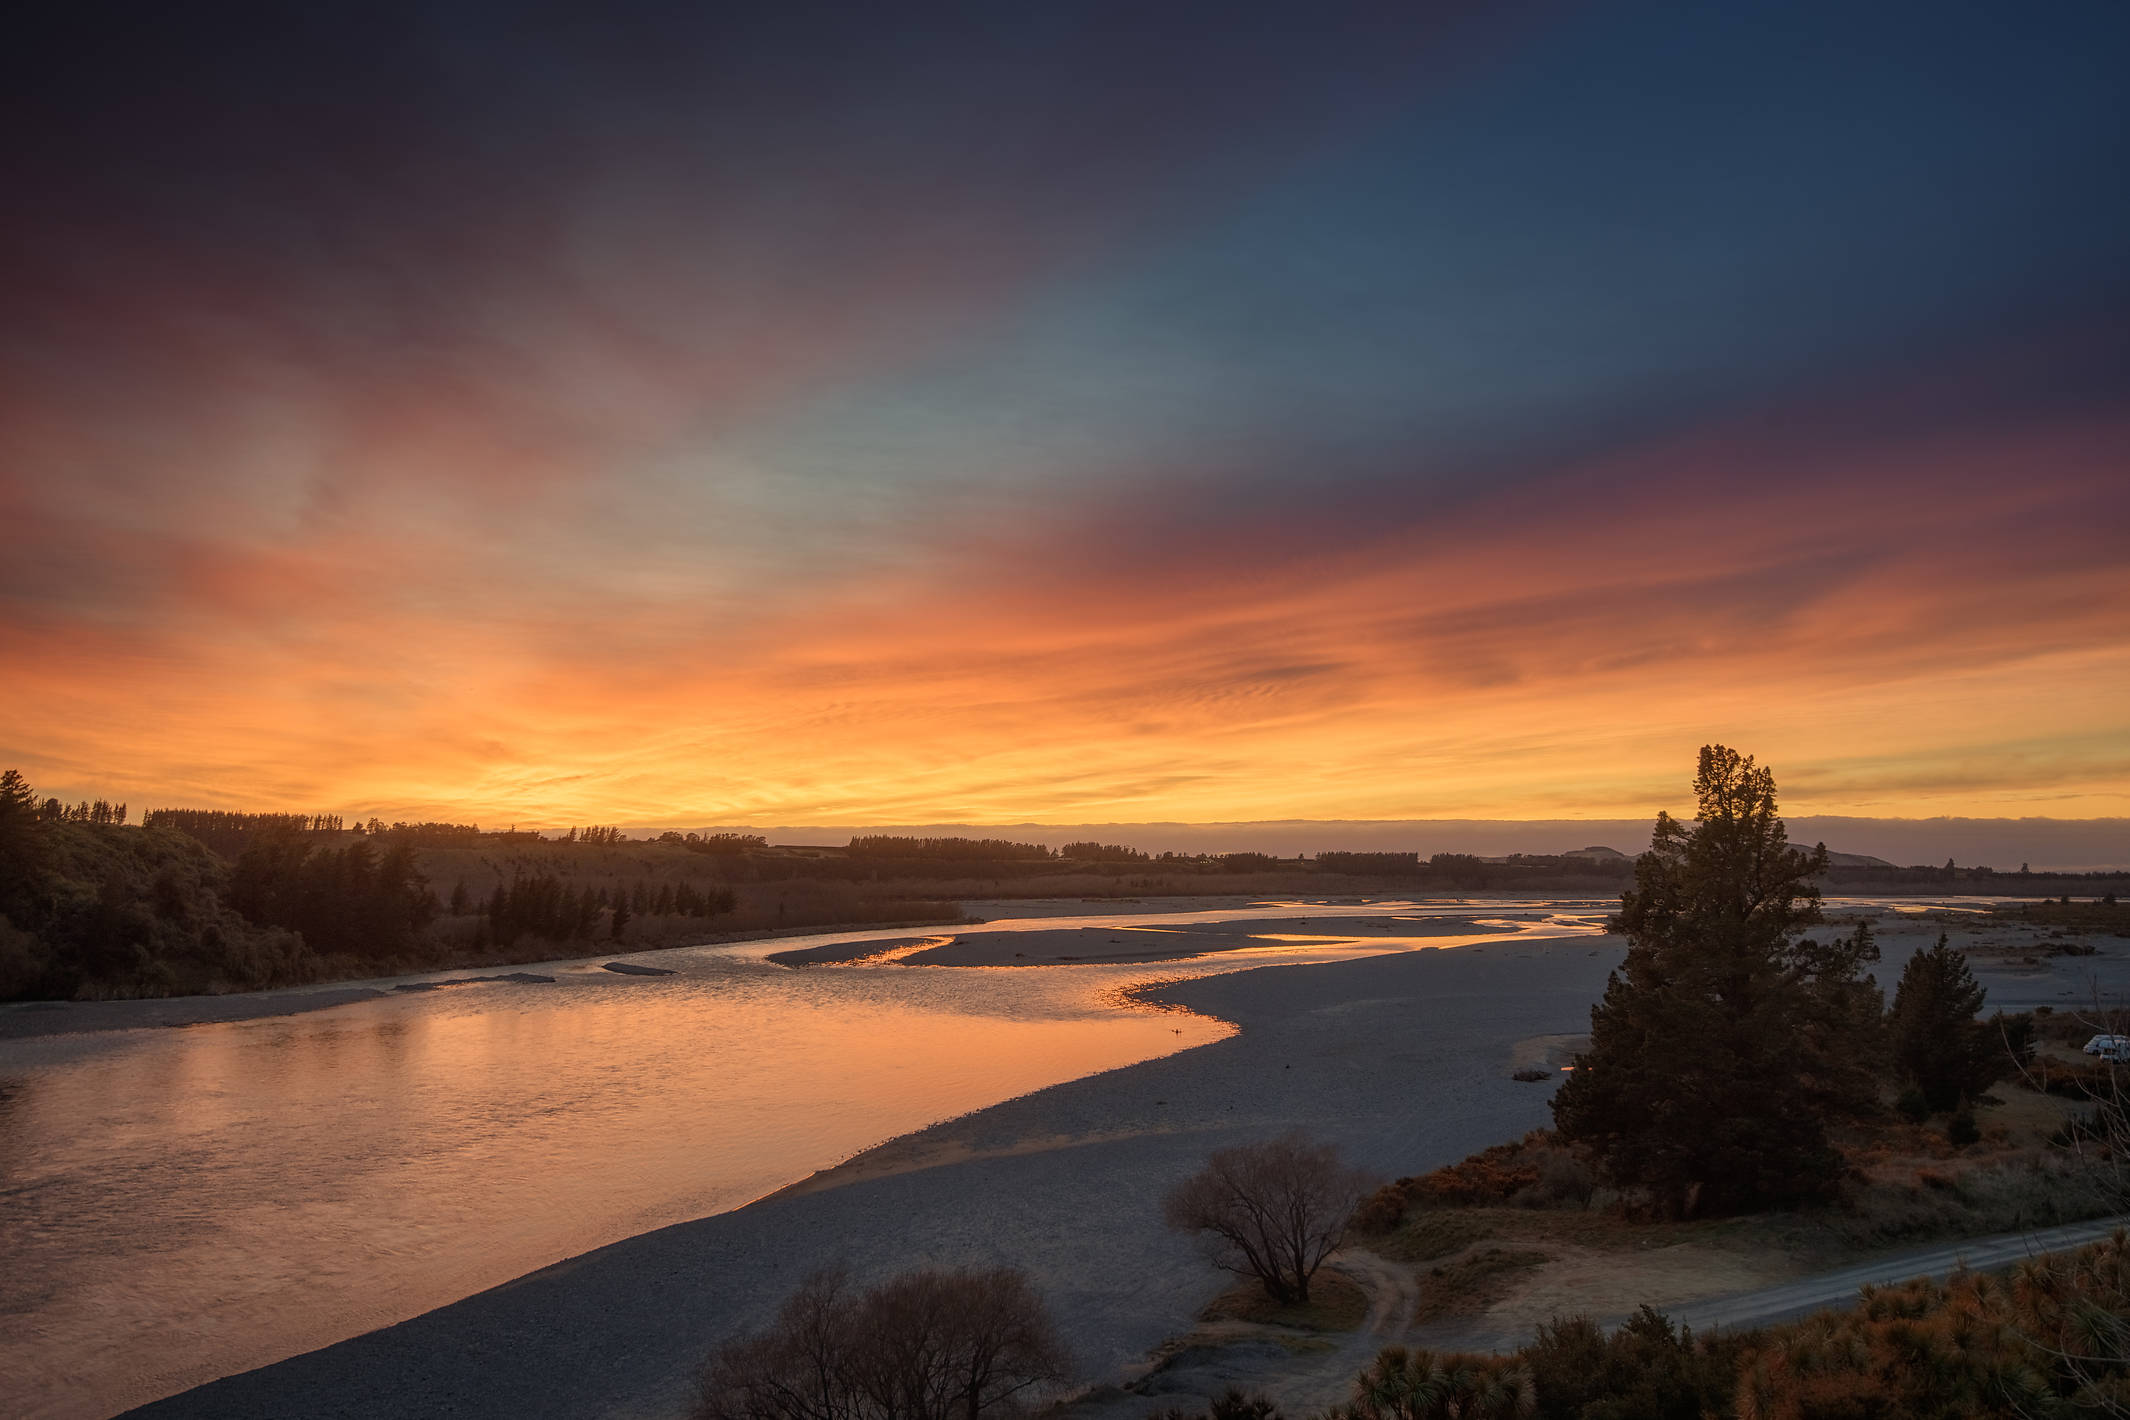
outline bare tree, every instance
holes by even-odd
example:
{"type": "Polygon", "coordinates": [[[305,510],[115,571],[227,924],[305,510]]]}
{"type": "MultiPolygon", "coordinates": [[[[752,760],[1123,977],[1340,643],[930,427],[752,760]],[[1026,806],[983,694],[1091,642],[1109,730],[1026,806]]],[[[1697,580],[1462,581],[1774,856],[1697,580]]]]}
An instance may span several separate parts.
{"type": "Polygon", "coordinates": [[[1354,1211],[1371,1182],[1366,1175],[1342,1164],[1333,1145],[1313,1143],[1297,1132],[1274,1140],[1214,1151],[1203,1170],[1180,1183],[1164,1198],[1164,1219],[1175,1230],[1209,1235],[1214,1241],[1216,1266],[1258,1280],[1272,1299],[1283,1304],[1308,1301],[1311,1279],[1325,1258],[1341,1244],[1354,1211]]]}
{"type": "Polygon", "coordinates": [[[1066,1375],[1067,1363],[1040,1298],[1022,1272],[1011,1269],[912,1272],[855,1295],[841,1271],[815,1273],[784,1304],[769,1330],[724,1345],[701,1373],[693,1420],[975,1420],[1009,1411],[1025,1392],[1066,1375]]]}
{"type": "Polygon", "coordinates": [[[691,1413],[694,1420],[863,1420],[867,1408],[846,1356],[857,1328],[858,1302],[840,1268],[811,1274],[780,1308],[773,1324],[765,1331],[737,1339],[720,1348],[698,1377],[698,1402],[691,1413]]]}

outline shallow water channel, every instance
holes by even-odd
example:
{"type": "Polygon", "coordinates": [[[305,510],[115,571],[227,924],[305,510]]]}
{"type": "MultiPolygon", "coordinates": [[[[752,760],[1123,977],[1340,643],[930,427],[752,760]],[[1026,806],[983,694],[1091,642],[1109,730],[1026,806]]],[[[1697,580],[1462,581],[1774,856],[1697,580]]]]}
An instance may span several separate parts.
{"type": "Polygon", "coordinates": [[[795,969],[766,961],[767,954],[863,937],[908,939],[908,929],[667,950],[630,959],[675,970],[673,976],[618,976],[591,959],[517,968],[557,978],[552,984],[486,983],[407,992],[301,1014],[237,1022],[0,1042],[0,1410],[33,1417],[95,1417],[415,1315],[623,1237],[737,1207],[886,1139],[1038,1088],[1223,1038],[1225,1022],[1135,1002],[1131,987],[1208,973],[1577,930],[1603,914],[1586,904],[1269,904],[1196,913],[1129,912],[988,922],[982,932],[1309,917],[1262,946],[1170,962],[976,969],[878,964],[795,969]],[[1340,939],[1337,923],[1363,917],[1414,917],[1414,935],[1340,939]]]}

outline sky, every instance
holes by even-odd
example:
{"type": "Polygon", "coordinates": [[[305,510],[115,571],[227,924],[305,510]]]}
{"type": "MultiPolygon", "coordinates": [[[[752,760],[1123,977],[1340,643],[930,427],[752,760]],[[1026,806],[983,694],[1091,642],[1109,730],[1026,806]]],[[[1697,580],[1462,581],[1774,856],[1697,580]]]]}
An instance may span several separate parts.
{"type": "Polygon", "coordinates": [[[46,8],[0,58],[0,527],[0,760],[62,798],[517,823],[804,824],[1634,818],[1685,805],[1697,747],[1728,742],[1772,765],[1791,813],[1866,817],[2130,815],[2130,6],[1927,3],[843,6],[326,4],[46,8]]]}

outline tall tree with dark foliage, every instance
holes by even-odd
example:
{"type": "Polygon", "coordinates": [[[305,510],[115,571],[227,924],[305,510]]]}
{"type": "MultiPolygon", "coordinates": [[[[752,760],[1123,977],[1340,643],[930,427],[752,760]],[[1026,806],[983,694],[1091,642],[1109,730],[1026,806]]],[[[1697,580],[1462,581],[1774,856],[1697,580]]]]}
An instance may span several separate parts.
{"type": "Polygon", "coordinates": [[[1829,1122],[1875,1109],[1874,1072],[1883,998],[1861,968],[1879,955],[1866,927],[1823,944],[1799,934],[1820,920],[1820,895],[1811,880],[1827,866],[1824,846],[1805,852],[1788,846],[1771,772],[1725,746],[1703,748],[1696,778],[1698,822],[1692,827],[1659,813],[1652,842],[1611,926],[1629,937],[1629,954],[1592,1013],[1591,1045],[1552,1103],[1560,1136],[1589,1150],[1612,1184],[1645,1192],[1669,1215],[1736,1210],[1827,1195],[1843,1170],[1826,1132],[1829,1122]]]}
{"type": "Polygon", "coordinates": [[[1920,1092],[1926,1107],[1934,1112],[1958,1109],[2013,1072],[2017,1061],[2000,1025],[1978,1020],[1986,992],[1973,978],[1964,953],[1951,949],[1943,933],[1933,947],[1911,956],[1898,985],[1890,1016],[1893,1059],[1905,1083],[1920,1092]]]}

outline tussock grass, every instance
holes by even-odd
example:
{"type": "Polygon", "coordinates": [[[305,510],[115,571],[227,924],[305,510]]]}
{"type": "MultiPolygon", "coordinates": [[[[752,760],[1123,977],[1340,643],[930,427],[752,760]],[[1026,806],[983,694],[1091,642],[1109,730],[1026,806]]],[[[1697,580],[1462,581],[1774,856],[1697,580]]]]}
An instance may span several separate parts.
{"type": "Polygon", "coordinates": [[[1309,1332],[1339,1332],[1355,1330],[1367,1319],[1370,1298],[1359,1284],[1329,1265],[1313,1277],[1309,1302],[1290,1305],[1274,1302],[1254,1280],[1240,1284],[1213,1300],[1201,1316],[1207,1322],[1228,1320],[1282,1326],[1309,1332]]]}
{"type": "Polygon", "coordinates": [[[1539,1249],[1487,1245],[1472,1248],[1459,1256],[1438,1263],[1421,1276],[1421,1295],[1413,1317],[1416,1322],[1427,1322],[1450,1316],[1478,1312],[1509,1293],[1517,1277],[1552,1260],[1552,1255],[1539,1249]]]}

